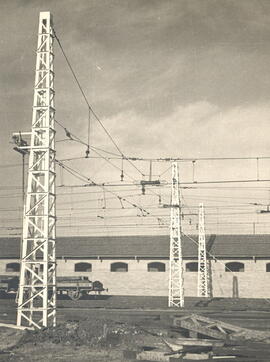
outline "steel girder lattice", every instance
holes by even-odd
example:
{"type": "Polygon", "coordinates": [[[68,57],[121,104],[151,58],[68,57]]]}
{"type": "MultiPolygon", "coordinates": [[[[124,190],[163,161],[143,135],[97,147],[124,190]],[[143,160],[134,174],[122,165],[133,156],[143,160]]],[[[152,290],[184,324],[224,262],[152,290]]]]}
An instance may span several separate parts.
{"type": "Polygon", "coordinates": [[[199,229],[198,252],[198,290],[197,295],[200,297],[209,297],[208,268],[207,262],[206,247],[205,233],[204,216],[204,207],[202,203],[200,203],[199,208],[199,229]]]}
{"type": "Polygon", "coordinates": [[[170,250],[169,273],[169,298],[168,303],[169,307],[183,307],[184,305],[183,265],[182,252],[181,232],[180,215],[180,206],[179,185],[178,166],[176,162],[172,162],[172,178],[171,201],[171,213],[170,236],[170,250]]]}
{"type": "Polygon", "coordinates": [[[54,73],[53,64],[54,60],[53,49],[53,38],[52,17],[49,12],[41,12],[39,19],[38,41],[37,48],[34,94],[31,139],[29,150],[29,163],[27,192],[24,209],[23,234],[21,257],[20,281],[18,298],[17,321],[18,326],[27,324],[36,328],[40,328],[56,324],[56,264],[55,255],[56,221],[55,198],[55,136],[54,121],[55,117],[54,98],[54,73]]]}

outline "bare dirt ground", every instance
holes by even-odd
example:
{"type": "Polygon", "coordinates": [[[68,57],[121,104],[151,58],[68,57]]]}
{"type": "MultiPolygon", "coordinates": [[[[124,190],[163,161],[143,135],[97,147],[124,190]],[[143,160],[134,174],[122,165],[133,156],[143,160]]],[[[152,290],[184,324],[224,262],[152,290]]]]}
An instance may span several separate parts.
{"type": "Polygon", "coordinates": [[[112,349],[97,348],[85,346],[80,346],[76,347],[68,345],[56,344],[49,342],[44,342],[39,344],[29,343],[16,348],[11,352],[6,354],[0,355],[0,361],[10,362],[14,361],[37,362],[43,362],[58,361],[73,362],[77,361],[84,362],[120,362],[124,361],[122,356],[123,356],[122,350],[112,349]]]}
{"type": "Polygon", "coordinates": [[[126,361],[123,357],[123,350],[130,349],[142,350],[145,345],[154,346],[162,345],[166,349],[161,338],[163,334],[167,335],[166,329],[163,331],[154,329],[148,326],[146,331],[146,326],[135,325],[132,323],[125,323],[108,320],[91,318],[78,322],[66,322],[61,324],[55,328],[50,328],[39,331],[19,331],[12,329],[4,328],[0,328],[0,361],[57,361],[76,361],[107,362],[126,361]]]}
{"type": "MultiPolygon", "coordinates": [[[[186,305],[183,310],[167,308],[167,299],[160,297],[123,297],[119,296],[111,297],[107,296],[98,299],[88,298],[75,302],[66,299],[58,300],[58,326],[54,329],[31,332],[5,328],[0,328],[0,361],[34,361],[45,362],[56,361],[118,362],[127,361],[123,357],[123,350],[141,350],[145,347],[149,346],[166,349],[162,340],[171,335],[172,316],[194,312],[198,314],[207,315],[242,327],[265,330],[270,330],[270,304],[267,300],[245,299],[230,299],[200,300],[196,298],[187,298],[186,305]]],[[[15,323],[16,311],[16,305],[13,298],[0,299],[0,322],[15,323]]]]}

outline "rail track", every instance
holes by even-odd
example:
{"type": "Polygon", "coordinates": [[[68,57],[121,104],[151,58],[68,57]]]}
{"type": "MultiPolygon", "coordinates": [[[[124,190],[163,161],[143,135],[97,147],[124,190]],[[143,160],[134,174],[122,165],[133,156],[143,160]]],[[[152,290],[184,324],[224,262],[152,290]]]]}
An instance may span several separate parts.
{"type": "MultiPolygon", "coordinates": [[[[154,306],[150,308],[151,303],[144,297],[132,297],[133,303],[130,302],[131,297],[119,296],[102,296],[95,298],[93,296],[82,300],[72,301],[66,298],[59,299],[57,303],[58,312],[57,317],[59,322],[67,320],[81,320],[87,318],[104,318],[121,321],[148,321],[148,323],[163,325],[171,325],[173,316],[183,316],[187,314],[194,313],[205,315],[226,322],[232,323],[239,326],[249,328],[265,330],[270,329],[270,309],[264,308],[261,310],[230,310],[219,309],[211,307],[198,307],[191,305],[183,309],[168,308],[164,302],[164,298],[157,297],[155,301],[154,306]]],[[[0,322],[11,323],[15,323],[16,317],[16,304],[14,296],[8,298],[0,299],[0,322]]],[[[241,304],[239,301],[239,309],[241,309],[241,304]]]]}

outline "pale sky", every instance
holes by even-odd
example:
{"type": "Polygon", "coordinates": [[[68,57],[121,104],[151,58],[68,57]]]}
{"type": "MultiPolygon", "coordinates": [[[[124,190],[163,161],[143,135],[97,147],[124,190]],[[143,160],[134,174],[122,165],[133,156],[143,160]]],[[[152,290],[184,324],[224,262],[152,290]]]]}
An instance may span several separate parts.
{"type": "MultiPolygon", "coordinates": [[[[92,106],[125,155],[143,157],[181,157],[185,158],[208,157],[247,157],[270,156],[269,130],[270,108],[270,2],[266,0],[187,0],[109,0],[80,0],[28,1],[0,0],[0,65],[0,94],[1,104],[0,165],[20,164],[20,156],[13,151],[10,142],[12,132],[30,130],[38,17],[40,11],[52,11],[56,32],[92,106]]],[[[87,110],[57,44],[55,42],[55,60],[56,118],[70,130],[86,141],[87,137],[87,110]]],[[[202,200],[206,205],[219,206],[245,201],[244,209],[250,222],[269,222],[258,231],[270,232],[270,221],[268,215],[259,216],[251,203],[269,203],[270,182],[238,186],[245,187],[231,190],[182,190],[187,204],[191,209],[202,200]],[[256,188],[251,191],[247,186],[256,188]]],[[[255,162],[248,161],[196,162],[196,180],[252,179],[256,178],[255,162]]],[[[102,160],[81,160],[69,164],[98,182],[120,181],[119,172],[102,160]]],[[[229,232],[220,226],[210,224],[216,220],[238,222],[245,220],[243,215],[233,214],[222,219],[220,209],[210,209],[208,219],[210,232],[229,232]]],[[[113,152],[117,152],[97,123],[92,121],[91,144],[113,152]]],[[[21,184],[21,167],[0,168],[1,175],[0,186],[21,184]]],[[[79,145],[65,142],[57,144],[57,159],[84,155],[85,149],[79,145]]],[[[179,165],[181,181],[192,181],[192,163],[179,165]]],[[[14,199],[7,197],[12,191],[1,190],[0,208],[14,205],[14,199]]],[[[269,161],[261,161],[260,166],[260,178],[270,179],[269,161]]],[[[132,199],[144,205],[158,204],[156,198],[137,196],[132,199]]],[[[234,232],[253,232],[253,226],[237,225],[230,229],[234,232]]],[[[153,164],[153,173],[160,174],[170,166],[166,164],[153,164]]],[[[2,226],[20,224],[16,221],[8,222],[2,219],[15,216],[1,211],[2,226]]],[[[125,165],[127,173],[139,182],[141,178],[135,169],[125,165]]],[[[147,174],[149,170],[149,163],[137,162],[137,166],[147,174]]],[[[100,222],[99,211],[95,210],[91,215],[93,224],[100,222]]],[[[169,202],[169,188],[162,190],[155,189],[169,202]]],[[[122,210],[115,210],[109,216],[121,216],[128,223],[122,210]]],[[[64,139],[63,130],[57,128],[57,140],[64,139]]],[[[70,207],[70,193],[64,201],[59,198],[59,209],[62,201],[70,207]]],[[[63,183],[72,184],[79,182],[66,176],[63,183]]],[[[170,181],[170,172],[160,179],[170,181]]],[[[192,228],[196,226],[196,217],[192,217],[192,228]]],[[[86,227],[84,233],[88,234],[94,230],[86,227]]],[[[139,216],[131,222],[141,223],[139,216]]],[[[73,234],[80,231],[71,228],[73,234]]],[[[120,168],[122,163],[114,161],[120,168]]],[[[63,188],[59,192],[71,191],[63,188]]],[[[137,232],[142,232],[138,226],[137,232]]]]}

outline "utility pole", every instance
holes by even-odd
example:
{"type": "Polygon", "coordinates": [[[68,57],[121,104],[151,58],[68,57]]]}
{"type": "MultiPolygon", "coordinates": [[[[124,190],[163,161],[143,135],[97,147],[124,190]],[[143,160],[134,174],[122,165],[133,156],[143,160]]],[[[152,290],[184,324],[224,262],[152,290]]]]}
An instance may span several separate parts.
{"type": "Polygon", "coordinates": [[[178,166],[176,162],[172,162],[172,177],[171,200],[171,213],[170,236],[170,250],[169,273],[169,294],[168,307],[184,307],[184,290],[183,269],[182,248],[181,235],[180,214],[181,214],[180,210],[181,208],[179,192],[179,185],[178,166]]]}
{"type": "Polygon", "coordinates": [[[14,149],[14,150],[22,155],[22,206],[23,208],[25,197],[25,157],[29,152],[29,150],[28,149],[24,149],[24,147],[28,146],[27,142],[26,141],[22,139],[21,134],[20,132],[19,135],[13,135],[12,140],[13,138],[13,141],[16,146],[12,148],[14,149]]]}
{"type": "Polygon", "coordinates": [[[208,281],[209,283],[208,272],[207,258],[206,249],[205,231],[204,218],[205,220],[204,213],[204,208],[203,203],[200,203],[199,208],[199,229],[198,252],[198,294],[197,292],[198,297],[210,297],[209,288],[208,281]]]}
{"type": "MultiPolygon", "coordinates": [[[[15,147],[13,147],[14,150],[22,155],[22,211],[24,207],[25,195],[25,156],[29,153],[29,149],[24,149],[24,147],[28,146],[27,142],[26,141],[22,139],[21,134],[20,132],[19,135],[13,135],[12,139],[14,144],[15,144],[15,147]]],[[[21,235],[20,252],[20,262],[22,258],[22,254],[23,237],[23,231],[21,235]]],[[[22,214],[22,224],[24,219],[23,211],[22,214]]]]}
{"type": "Polygon", "coordinates": [[[17,319],[17,326],[28,325],[39,329],[43,327],[56,326],[56,271],[55,244],[56,234],[55,230],[56,222],[55,199],[55,139],[54,76],[53,33],[51,12],[41,12],[39,18],[38,41],[37,48],[34,95],[32,118],[32,131],[28,133],[22,133],[22,135],[30,135],[30,145],[22,145],[17,148],[29,151],[28,181],[24,209],[23,234],[20,277],[18,296],[17,319]]]}

